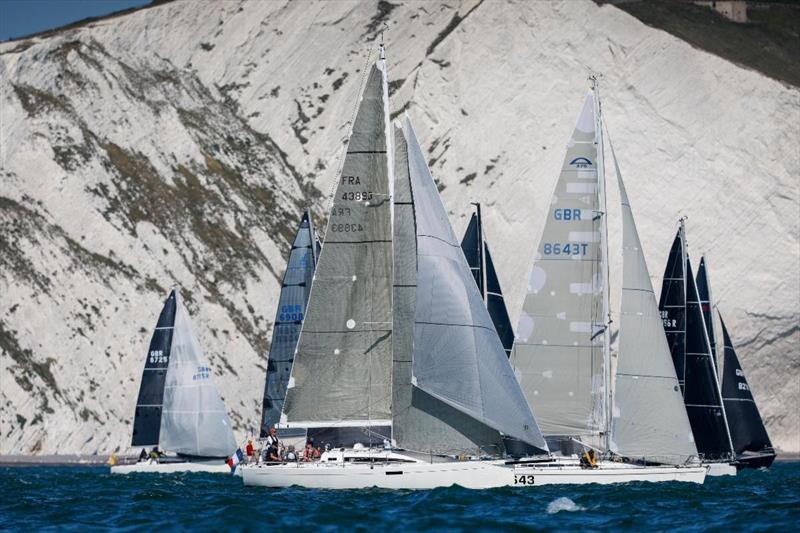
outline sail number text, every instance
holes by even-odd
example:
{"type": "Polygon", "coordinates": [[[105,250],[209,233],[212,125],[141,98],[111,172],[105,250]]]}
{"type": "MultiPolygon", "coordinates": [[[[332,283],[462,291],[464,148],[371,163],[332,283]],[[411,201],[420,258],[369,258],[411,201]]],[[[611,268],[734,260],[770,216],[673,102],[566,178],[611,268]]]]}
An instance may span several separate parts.
{"type": "Polygon", "coordinates": [[[530,474],[514,474],[514,485],[534,485],[534,475],[530,474]]]}
{"type": "Polygon", "coordinates": [[[354,223],[332,223],[330,227],[332,232],[361,232],[365,229],[362,224],[354,223]]]}
{"type": "Polygon", "coordinates": [[[554,210],[554,219],[561,221],[581,221],[581,209],[563,209],[559,208],[554,210]]]}
{"type": "Polygon", "coordinates": [[[168,354],[163,350],[151,350],[149,353],[149,362],[152,364],[164,364],[168,362],[168,354]]]}
{"type": "Polygon", "coordinates": [[[543,255],[586,255],[588,250],[589,243],[543,243],[543,255]]]}

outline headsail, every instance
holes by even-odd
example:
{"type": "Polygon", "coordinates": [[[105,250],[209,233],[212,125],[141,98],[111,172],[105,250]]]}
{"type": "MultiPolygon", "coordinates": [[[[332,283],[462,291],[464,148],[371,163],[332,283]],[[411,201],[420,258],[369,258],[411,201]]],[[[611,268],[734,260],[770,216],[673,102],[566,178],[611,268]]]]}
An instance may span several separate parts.
{"type": "Polygon", "coordinates": [[[281,421],[283,427],[309,428],[331,443],[344,444],[342,436],[345,432],[374,435],[380,439],[390,437],[392,315],[391,311],[392,255],[391,203],[389,185],[390,154],[387,150],[388,102],[384,60],[371,66],[351,135],[335,194],[325,236],[325,244],[320,255],[298,345],[281,421]]]}
{"type": "Polygon", "coordinates": [[[719,317],[722,328],[724,348],[724,374],[722,380],[722,395],[729,424],[734,450],[738,455],[746,451],[759,452],[767,450],[772,451],[772,445],[733,346],[724,322],[720,313],[719,317]]]}
{"type": "Polygon", "coordinates": [[[470,418],[503,434],[543,450],[547,449],[530,408],[518,384],[465,259],[409,120],[404,125],[416,233],[417,269],[411,383],[415,387],[470,418]]]}
{"type": "Polygon", "coordinates": [[[164,391],[164,385],[170,358],[176,307],[176,291],[172,290],[164,304],[149,346],[137,401],[133,427],[132,446],[156,446],[159,442],[164,391]]]}
{"type": "Polygon", "coordinates": [[[268,359],[262,411],[261,436],[265,437],[269,428],[279,422],[283,407],[295,352],[306,309],[319,250],[319,246],[310,216],[310,212],[306,210],[301,220],[293,242],[282,283],[268,359]]]}
{"type": "Polygon", "coordinates": [[[618,182],[621,200],[623,236],[623,278],[618,356],[612,425],[611,450],[617,454],[631,458],[643,458],[664,463],[680,464],[697,454],[692,432],[670,354],[645,259],[630,204],[613,147],[610,146],[618,182]]]}
{"type": "Polygon", "coordinates": [[[161,421],[159,444],[161,448],[181,454],[206,457],[227,457],[236,450],[236,445],[230,421],[223,403],[213,382],[212,372],[193,332],[188,313],[178,291],[173,292],[176,306],[171,349],[164,387],[163,410],[161,421]]]}
{"type": "Polygon", "coordinates": [[[660,309],[668,339],[672,340],[672,356],[684,397],[684,401],[692,428],[698,452],[707,460],[718,460],[728,458],[732,455],[732,448],[719,387],[697,289],[685,245],[685,230],[682,222],[670,255],[664,278],[660,303],[660,309]],[[682,298],[686,304],[682,314],[679,302],[682,298]],[[680,264],[676,259],[681,257],[680,264]]]}
{"type": "Polygon", "coordinates": [[[696,283],[700,300],[700,303],[708,336],[713,361],[718,374],[720,370],[717,357],[716,342],[716,338],[713,320],[713,315],[712,310],[713,306],[710,287],[706,265],[705,256],[701,256],[696,279],[696,283]]]}
{"type": "Polygon", "coordinates": [[[514,334],[499,281],[486,238],[484,234],[480,206],[476,203],[476,210],[473,214],[461,242],[461,247],[474,278],[500,338],[507,356],[510,356],[514,341],[514,334]]]}
{"type": "Polygon", "coordinates": [[[606,363],[607,353],[605,259],[603,238],[605,214],[601,205],[601,182],[598,163],[600,134],[596,127],[597,113],[594,91],[590,90],[567,148],[566,157],[552,197],[543,233],[536,252],[528,284],[528,290],[516,330],[516,339],[511,358],[526,397],[534,409],[544,435],[577,437],[601,445],[601,434],[607,429],[606,408],[606,363]]]}

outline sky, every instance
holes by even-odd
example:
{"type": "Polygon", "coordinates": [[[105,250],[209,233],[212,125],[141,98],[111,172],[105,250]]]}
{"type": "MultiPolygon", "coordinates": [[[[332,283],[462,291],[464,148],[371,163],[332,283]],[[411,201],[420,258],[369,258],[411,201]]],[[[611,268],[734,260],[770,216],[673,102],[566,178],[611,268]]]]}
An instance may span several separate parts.
{"type": "Polygon", "coordinates": [[[0,41],[19,38],[26,35],[62,26],[89,17],[106,15],[119,10],[150,4],[150,0],[0,0],[0,41]]]}

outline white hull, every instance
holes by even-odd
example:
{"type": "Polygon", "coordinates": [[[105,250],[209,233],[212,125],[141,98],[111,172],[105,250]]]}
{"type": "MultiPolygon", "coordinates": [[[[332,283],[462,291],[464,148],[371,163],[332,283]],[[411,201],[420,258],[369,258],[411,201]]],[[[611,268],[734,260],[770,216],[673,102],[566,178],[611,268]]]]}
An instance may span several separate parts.
{"type": "MultiPolygon", "coordinates": [[[[440,462],[427,462],[416,460],[405,462],[384,462],[385,457],[374,457],[376,462],[344,462],[340,459],[328,462],[324,455],[321,462],[268,465],[247,465],[241,468],[244,484],[252,486],[279,487],[297,486],[322,489],[357,489],[374,487],[392,489],[430,489],[455,485],[473,489],[483,489],[507,486],[537,486],[557,484],[611,484],[646,481],[651,482],[677,481],[703,483],[707,470],[707,466],[643,466],[609,462],[600,462],[597,468],[584,468],[575,462],[566,461],[509,465],[502,461],[477,460],[440,462]]],[[[394,459],[404,456],[391,454],[394,459]]]]}
{"type": "Polygon", "coordinates": [[[230,475],[230,467],[221,459],[210,461],[174,461],[158,463],[143,462],[127,465],[116,465],[111,467],[111,474],[148,473],[166,474],[188,472],[224,473],[230,475]]]}
{"type": "Polygon", "coordinates": [[[708,473],[707,475],[712,477],[731,476],[735,476],[737,473],[737,469],[734,465],[727,463],[708,463],[705,465],[709,467],[708,473]]]}

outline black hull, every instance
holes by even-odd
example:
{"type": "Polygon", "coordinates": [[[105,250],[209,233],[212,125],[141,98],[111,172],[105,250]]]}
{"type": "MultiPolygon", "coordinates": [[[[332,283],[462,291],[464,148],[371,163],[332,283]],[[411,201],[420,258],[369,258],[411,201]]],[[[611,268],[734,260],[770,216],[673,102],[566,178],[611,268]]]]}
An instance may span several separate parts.
{"type": "Polygon", "coordinates": [[[754,455],[739,456],[735,463],[737,470],[741,470],[747,468],[755,469],[762,468],[769,468],[775,460],[776,456],[775,452],[765,453],[754,455]]]}

